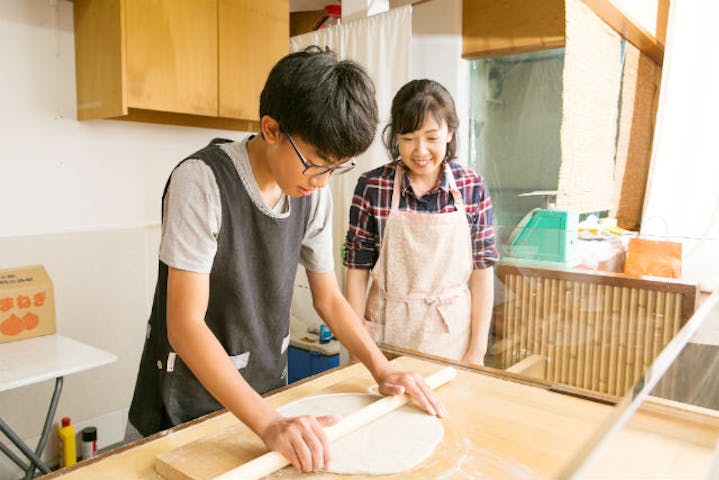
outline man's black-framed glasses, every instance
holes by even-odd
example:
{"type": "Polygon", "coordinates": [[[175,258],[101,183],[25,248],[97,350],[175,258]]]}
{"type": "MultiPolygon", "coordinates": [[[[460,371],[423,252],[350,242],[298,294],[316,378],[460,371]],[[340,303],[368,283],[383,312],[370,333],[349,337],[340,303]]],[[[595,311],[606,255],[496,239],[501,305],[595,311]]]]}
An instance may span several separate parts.
{"type": "Polygon", "coordinates": [[[317,165],[305,159],[289,134],[284,133],[304,167],[303,174],[311,176],[320,176],[327,173],[332,174],[343,174],[353,169],[356,164],[354,158],[351,159],[346,163],[342,165],[334,167],[317,165]]]}

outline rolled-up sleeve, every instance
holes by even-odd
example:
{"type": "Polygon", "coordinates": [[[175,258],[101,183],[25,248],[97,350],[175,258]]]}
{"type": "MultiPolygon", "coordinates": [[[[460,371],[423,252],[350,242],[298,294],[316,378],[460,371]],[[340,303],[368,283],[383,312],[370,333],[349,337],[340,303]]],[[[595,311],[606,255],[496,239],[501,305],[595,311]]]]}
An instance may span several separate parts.
{"type": "Polygon", "coordinates": [[[376,219],[372,212],[370,200],[367,194],[367,178],[363,175],[358,180],[354,193],[350,209],[349,220],[349,226],[344,245],[344,254],[343,263],[347,268],[366,269],[371,269],[377,261],[379,250],[379,236],[376,219]]]}

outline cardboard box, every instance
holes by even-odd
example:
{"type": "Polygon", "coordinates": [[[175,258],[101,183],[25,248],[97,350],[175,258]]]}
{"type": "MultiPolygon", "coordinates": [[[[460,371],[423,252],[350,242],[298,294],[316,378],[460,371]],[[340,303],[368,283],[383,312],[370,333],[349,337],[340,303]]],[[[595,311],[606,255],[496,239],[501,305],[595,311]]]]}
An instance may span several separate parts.
{"type": "Polygon", "coordinates": [[[2,343],[56,333],[56,329],[53,286],[44,266],[35,265],[10,269],[0,270],[0,343],[2,343]]]}

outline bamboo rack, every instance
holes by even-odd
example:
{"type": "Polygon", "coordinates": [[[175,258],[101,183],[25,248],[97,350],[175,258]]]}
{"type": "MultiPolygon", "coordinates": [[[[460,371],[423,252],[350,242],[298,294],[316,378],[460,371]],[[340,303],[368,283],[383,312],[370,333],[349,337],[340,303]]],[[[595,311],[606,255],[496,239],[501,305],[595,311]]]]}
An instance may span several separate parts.
{"type": "Polygon", "coordinates": [[[613,395],[622,395],[632,386],[661,350],[688,319],[695,309],[698,290],[695,284],[669,279],[600,272],[567,271],[501,264],[496,272],[505,290],[504,303],[495,308],[495,324],[499,348],[497,365],[504,370],[532,355],[541,355],[547,361],[543,379],[551,382],[565,384],[613,395]]]}

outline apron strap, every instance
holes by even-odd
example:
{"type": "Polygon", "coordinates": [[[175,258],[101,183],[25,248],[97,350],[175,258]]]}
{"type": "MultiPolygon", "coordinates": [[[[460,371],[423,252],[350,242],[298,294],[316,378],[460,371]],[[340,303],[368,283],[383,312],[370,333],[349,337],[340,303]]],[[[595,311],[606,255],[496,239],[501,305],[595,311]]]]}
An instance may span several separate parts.
{"type": "MultiPolygon", "coordinates": [[[[456,181],[449,162],[445,162],[444,167],[446,176],[451,194],[452,194],[456,210],[459,211],[465,212],[465,205],[461,194],[456,184],[456,181]]],[[[395,169],[391,202],[391,212],[398,212],[404,173],[399,163],[398,163],[395,169]]],[[[378,225],[380,240],[382,237],[382,222],[379,222],[379,227],[378,225]]]]}
{"type": "MultiPolygon", "coordinates": [[[[453,197],[456,209],[463,212],[465,208],[462,196],[456,184],[456,181],[449,162],[445,162],[444,167],[445,173],[448,183],[449,189],[453,197]]],[[[395,175],[393,184],[393,188],[391,204],[391,210],[394,211],[398,210],[403,180],[403,171],[399,164],[395,168],[395,175]]]]}
{"type": "Polygon", "coordinates": [[[397,211],[399,206],[403,177],[403,171],[399,163],[395,168],[395,174],[394,178],[391,205],[391,211],[397,211]]]}
{"type": "Polygon", "coordinates": [[[456,184],[456,181],[449,162],[445,162],[445,174],[448,182],[449,188],[454,200],[455,207],[457,211],[465,211],[465,207],[462,196],[456,184]]]}

